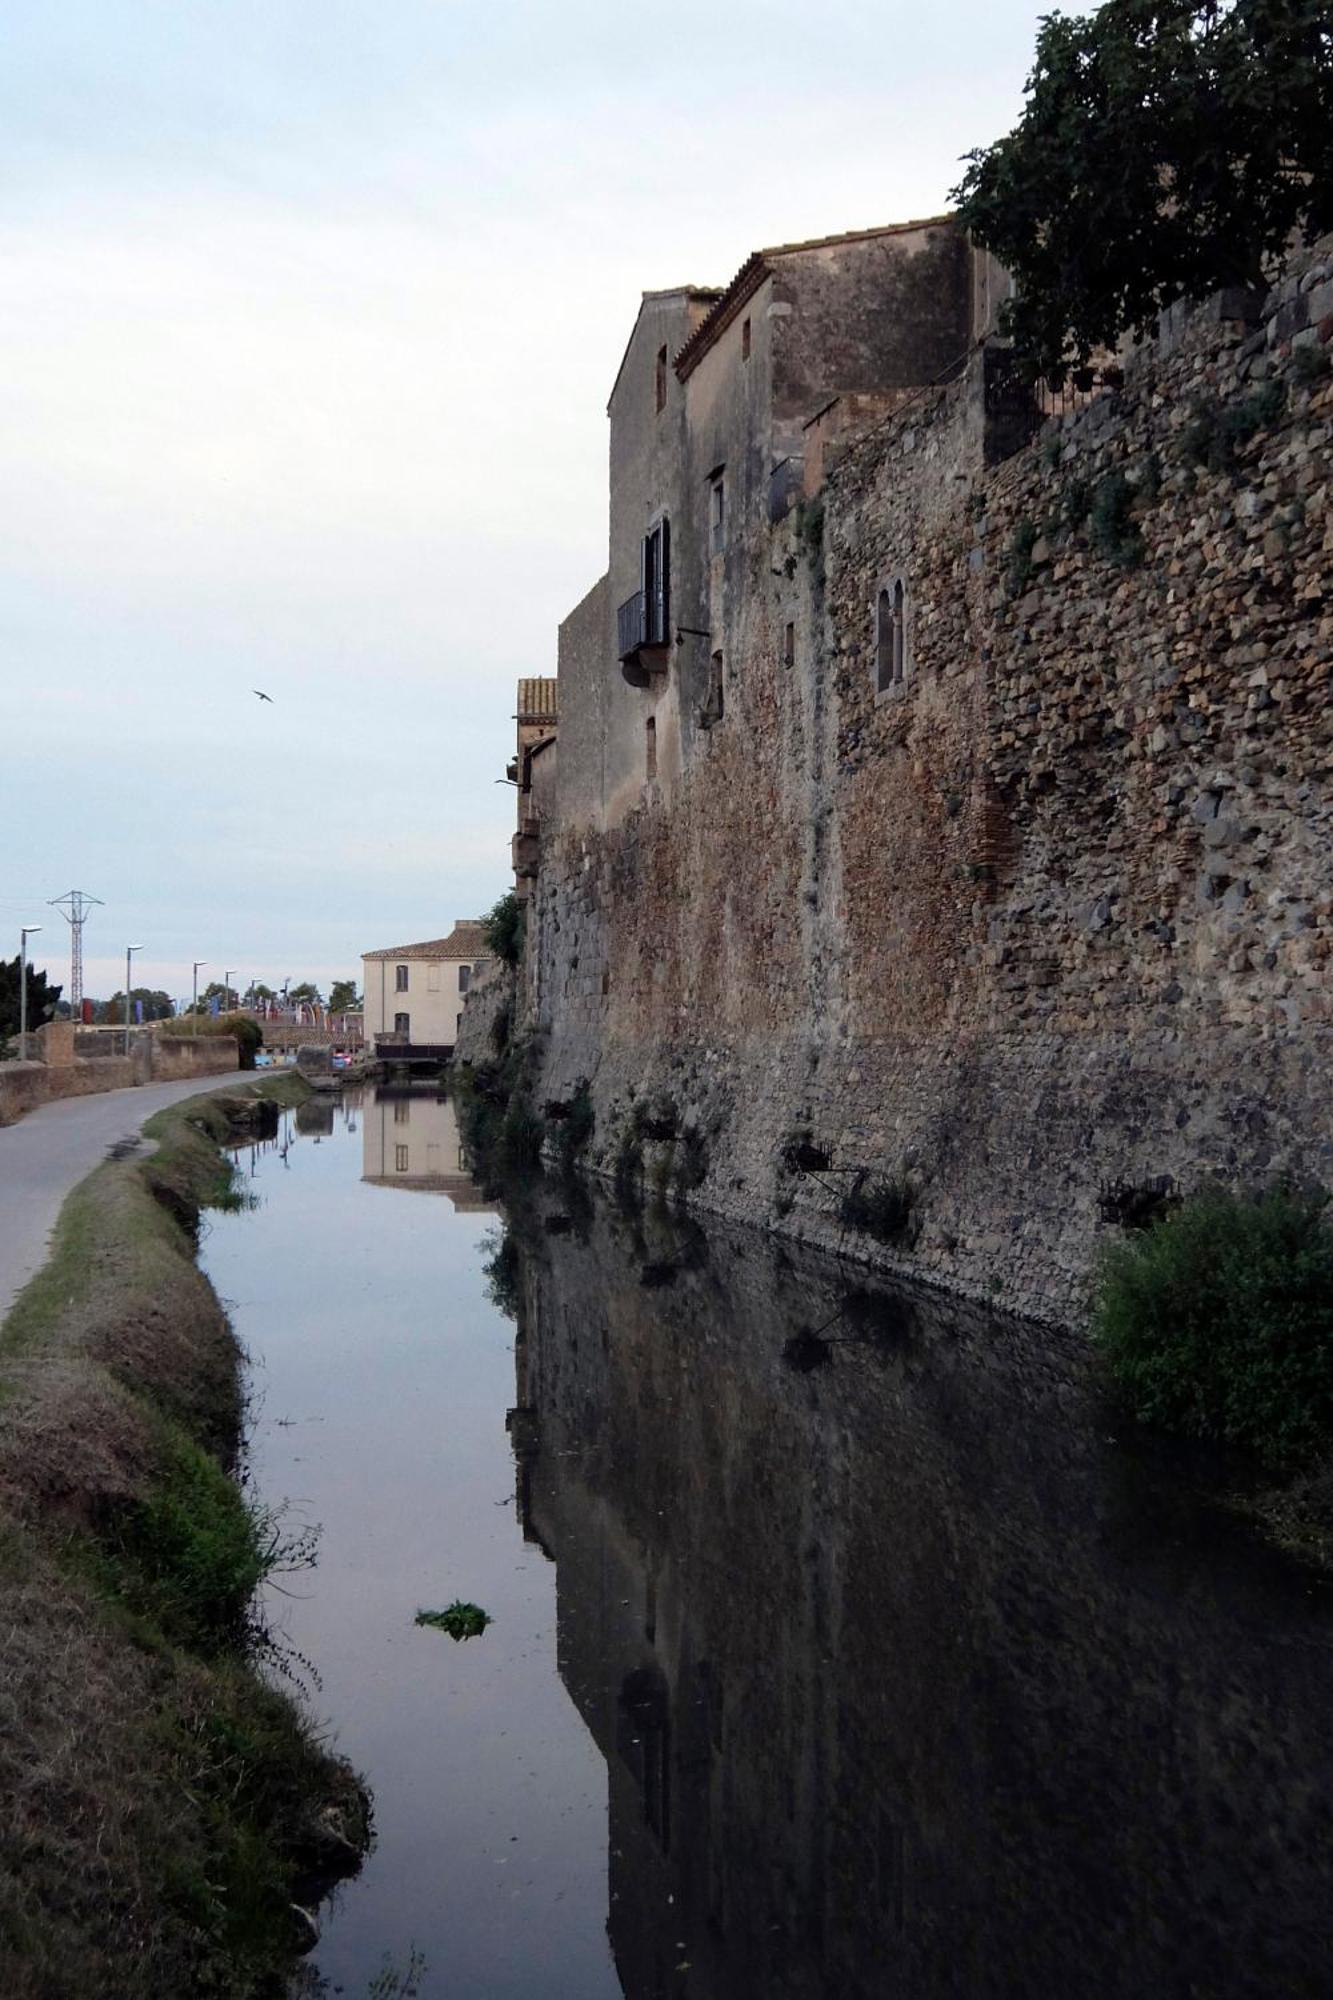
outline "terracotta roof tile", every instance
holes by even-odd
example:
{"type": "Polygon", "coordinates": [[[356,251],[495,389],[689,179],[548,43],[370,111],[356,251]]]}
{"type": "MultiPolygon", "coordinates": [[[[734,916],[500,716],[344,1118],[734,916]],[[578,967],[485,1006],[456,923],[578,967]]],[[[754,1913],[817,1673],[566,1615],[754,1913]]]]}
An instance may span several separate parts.
{"type": "Polygon", "coordinates": [[[484,925],[480,920],[461,920],[446,937],[368,952],[361,955],[364,962],[399,961],[473,960],[492,956],[484,925]]]}

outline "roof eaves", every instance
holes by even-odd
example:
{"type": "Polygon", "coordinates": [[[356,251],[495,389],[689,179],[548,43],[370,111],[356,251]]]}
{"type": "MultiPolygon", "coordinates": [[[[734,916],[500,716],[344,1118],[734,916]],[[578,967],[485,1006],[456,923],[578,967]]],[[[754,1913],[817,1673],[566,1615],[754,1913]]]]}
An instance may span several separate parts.
{"type": "Polygon", "coordinates": [[[950,213],[928,218],[855,230],[771,247],[754,252],[739,269],[724,292],[678,352],[673,366],[679,379],[685,381],[704,355],[771,273],[773,261],[801,254],[877,238],[906,234],[955,222],[957,218],[950,213]]]}

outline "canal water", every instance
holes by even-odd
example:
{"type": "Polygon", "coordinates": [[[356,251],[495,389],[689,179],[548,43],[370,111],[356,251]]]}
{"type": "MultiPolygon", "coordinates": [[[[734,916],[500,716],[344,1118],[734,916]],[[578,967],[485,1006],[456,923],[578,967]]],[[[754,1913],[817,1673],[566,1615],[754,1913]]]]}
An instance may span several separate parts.
{"type": "Polygon", "coordinates": [[[1327,1588],[1254,1545],[1191,1498],[1180,1468],[1146,1458],[1100,1401],[1079,1346],[945,1302],[909,1299],[762,1236],[619,1211],[544,1183],[504,1225],[470,1182],[450,1105],[425,1092],[369,1092],[287,1113],[279,1139],[240,1155],[258,1205],[214,1222],[203,1255],[254,1361],[253,1472],[260,1494],[321,1529],[319,1565],[272,1600],[274,1624],[321,1675],[310,1702],[376,1793],[376,1850],[327,1912],[315,1990],[363,1996],[382,1967],[423,1956],[422,2000],[721,2000],[1125,1996],[1326,1996],[1333,1880],[1333,1608],[1327,1588]],[[461,1644],[413,1619],[457,1597],[483,1605],[495,1622],[461,1644]]]}

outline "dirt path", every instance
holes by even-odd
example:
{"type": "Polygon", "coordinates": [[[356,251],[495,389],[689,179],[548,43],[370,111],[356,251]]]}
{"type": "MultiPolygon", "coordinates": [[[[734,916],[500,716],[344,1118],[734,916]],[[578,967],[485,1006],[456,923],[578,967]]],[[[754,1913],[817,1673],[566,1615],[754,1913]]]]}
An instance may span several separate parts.
{"type": "Polygon", "coordinates": [[[48,1103],[0,1131],[0,1322],[8,1313],[16,1297],[45,1261],[49,1237],[64,1199],[118,1141],[135,1137],[147,1118],[166,1105],[214,1089],[234,1089],[240,1080],[235,1073],[208,1080],[199,1078],[137,1087],[48,1103]]]}

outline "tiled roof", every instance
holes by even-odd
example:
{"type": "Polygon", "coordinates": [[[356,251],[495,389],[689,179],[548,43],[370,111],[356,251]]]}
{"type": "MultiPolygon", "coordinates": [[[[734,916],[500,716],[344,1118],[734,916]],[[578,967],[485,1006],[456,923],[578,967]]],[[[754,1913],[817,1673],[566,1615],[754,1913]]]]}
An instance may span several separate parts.
{"type": "Polygon", "coordinates": [[[555,677],[521,678],[518,683],[518,704],[517,719],[523,722],[555,722],[557,718],[558,683],[555,677]]]}
{"type": "Polygon", "coordinates": [[[480,920],[463,920],[455,924],[449,936],[361,954],[364,962],[407,961],[473,960],[492,956],[484,925],[480,920]]]}
{"type": "Polygon", "coordinates": [[[907,233],[923,228],[944,225],[956,219],[948,214],[919,220],[852,231],[775,246],[752,253],[676,355],[673,366],[680,380],[686,379],[706,351],[770,274],[773,260],[885,236],[907,233]]]}

